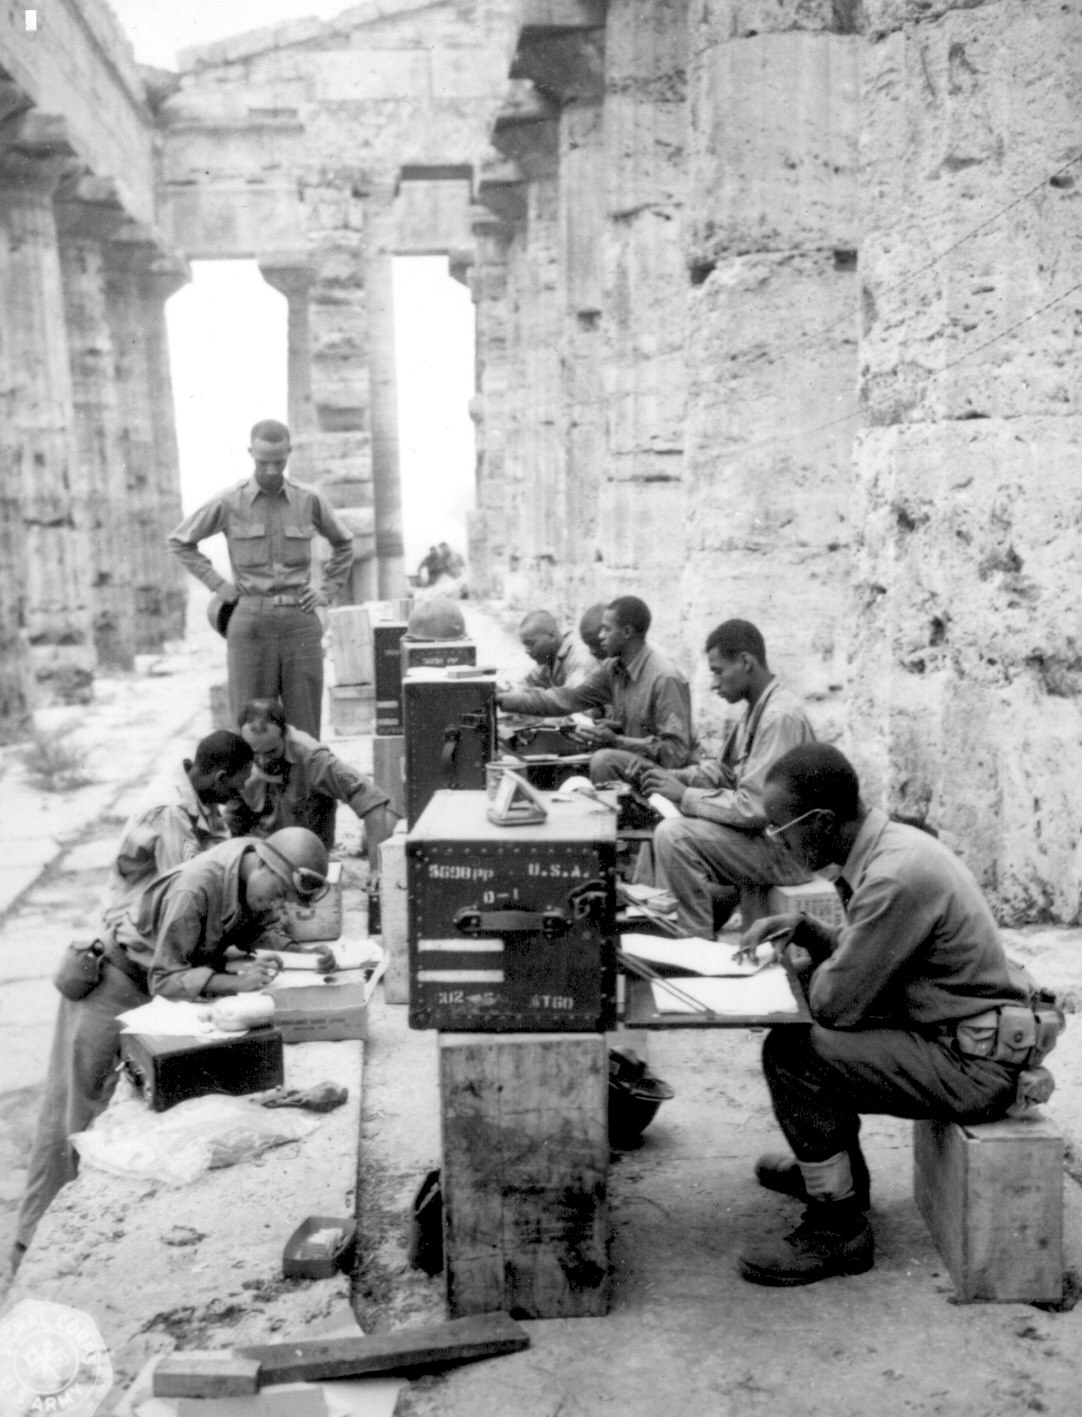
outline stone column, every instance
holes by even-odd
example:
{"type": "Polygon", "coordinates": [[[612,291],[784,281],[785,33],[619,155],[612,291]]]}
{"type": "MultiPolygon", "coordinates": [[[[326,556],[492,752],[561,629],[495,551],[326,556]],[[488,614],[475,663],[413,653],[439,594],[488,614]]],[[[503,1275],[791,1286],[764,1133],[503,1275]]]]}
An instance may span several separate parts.
{"type": "Polygon", "coordinates": [[[38,692],[46,702],[87,702],[91,694],[95,661],[91,608],[87,482],[76,455],[72,387],[52,193],[73,154],[61,120],[34,112],[19,120],[18,135],[0,145],[0,223],[5,231],[6,252],[3,299],[9,385],[3,400],[7,414],[0,434],[7,471],[20,491],[23,542],[25,547],[24,621],[38,692]]]}
{"type": "Polygon", "coordinates": [[[604,5],[588,0],[559,5],[533,0],[525,6],[511,76],[529,80],[557,112],[557,295],[561,326],[559,341],[561,383],[557,431],[562,447],[560,484],[548,490],[555,522],[553,582],[547,604],[570,623],[596,595],[600,489],[605,463],[605,411],[602,366],[603,278],[602,251],[605,229],[605,159],[602,105],[604,89],[604,5]]]}
{"type": "Polygon", "coordinates": [[[165,640],[182,632],[186,588],[182,572],[165,550],[165,537],[180,518],[179,472],[164,312],[165,300],[187,280],[186,267],[168,254],[153,232],[132,223],[107,246],[107,308],[114,349],[120,437],[132,530],[129,566],[134,595],[137,652],[152,653],[160,649],[165,640]]]}
{"type": "Polygon", "coordinates": [[[379,189],[373,192],[366,206],[365,286],[367,299],[368,371],[371,425],[371,461],[379,594],[383,599],[404,597],[407,587],[404,550],[399,451],[393,287],[393,194],[379,189]]]}
{"type": "Polygon", "coordinates": [[[55,205],[72,373],[77,457],[89,485],[94,640],[100,666],[112,670],[131,670],[135,652],[135,621],[130,562],[130,526],[127,487],[121,449],[114,348],[106,310],[103,244],[116,235],[126,220],[113,181],[83,175],[62,186],[55,205]]]}
{"type": "Polygon", "coordinates": [[[639,593],[655,613],[654,642],[675,652],[679,607],[673,578],[685,559],[684,421],[686,397],[687,282],[680,240],[685,192],[685,96],[688,50],[685,0],[660,0],[647,7],[634,0],[609,0],[606,23],[604,126],[607,220],[603,330],[607,425],[606,480],[600,492],[598,591],[639,593]]]}
{"type": "Polygon", "coordinates": [[[306,252],[279,252],[261,256],[258,263],[261,274],[268,284],[286,296],[288,307],[288,415],[293,451],[291,457],[291,475],[304,482],[311,478],[309,449],[315,425],[312,397],[312,364],[310,294],[314,275],[306,252]]]}
{"type": "Polygon", "coordinates": [[[506,464],[509,560],[505,589],[516,609],[548,602],[555,591],[564,531],[561,509],[566,493],[565,449],[561,433],[561,376],[562,312],[558,291],[558,127],[553,106],[531,90],[518,92],[497,118],[492,135],[492,144],[515,164],[525,178],[526,214],[508,249],[508,397],[506,405],[506,464]]]}
{"type": "Polygon", "coordinates": [[[1076,783],[1082,771],[1082,671],[1075,569],[1080,555],[1078,489],[1082,434],[1077,385],[1079,168],[1064,166],[1077,156],[1082,107],[1078,70],[1082,23],[1074,9],[1042,9],[1040,23],[1020,0],[949,10],[875,1],[866,8],[863,96],[863,195],[861,392],[865,423],[856,451],[858,550],[852,720],[861,730],[853,739],[872,792],[888,806],[929,820],[974,869],[1004,923],[1079,922],[1082,883],[1076,783]]]}
{"type": "MultiPolygon", "coordinates": [[[[856,426],[857,184],[860,36],[853,33],[849,8],[827,0],[766,6],[741,0],[692,0],[687,238],[684,298],[689,304],[687,380],[688,554],[683,589],[690,648],[698,652],[712,624],[731,614],[754,621],[764,633],[772,667],[815,702],[814,723],[829,738],[840,732],[849,617],[849,516],[852,498],[851,449],[856,426]]],[[[710,703],[701,651],[695,661],[697,700],[710,703]]]]}
{"type": "MultiPolygon", "coordinates": [[[[0,321],[0,743],[21,735],[29,725],[33,694],[32,674],[24,625],[27,587],[26,551],[22,520],[22,476],[11,455],[14,444],[7,431],[13,428],[12,406],[15,395],[15,377],[11,366],[10,335],[6,321],[0,321]]],[[[10,252],[8,228],[0,221],[0,298],[5,299],[10,286],[10,252]]]]}

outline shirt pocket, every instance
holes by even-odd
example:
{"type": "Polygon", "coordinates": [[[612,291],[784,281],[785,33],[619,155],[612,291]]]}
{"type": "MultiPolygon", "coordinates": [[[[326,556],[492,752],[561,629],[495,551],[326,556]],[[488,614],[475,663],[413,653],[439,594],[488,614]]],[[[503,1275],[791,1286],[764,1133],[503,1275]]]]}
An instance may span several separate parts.
{"type": "Polygon", "coordinates": [[[237,567],[250,567],[266,565],[268,560],[266,540],[266,526],[262,523],[251,522],[232,526],[227,534],[231,558],[237,567]]]}
{"type": "Polygon", "coordinates": [[[283,529],[284,561],[287,566],[306,566],[310,563],[312,530],[294,526],[287,526],[283,529]]]}

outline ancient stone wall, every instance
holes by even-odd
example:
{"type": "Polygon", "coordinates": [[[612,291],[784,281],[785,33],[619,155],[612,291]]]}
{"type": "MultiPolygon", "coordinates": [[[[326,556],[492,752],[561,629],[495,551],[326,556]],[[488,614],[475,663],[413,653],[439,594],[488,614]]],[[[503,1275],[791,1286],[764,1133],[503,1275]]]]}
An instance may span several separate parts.
{"type": "Polygon", "coordinates": [[[164,259],[178,281],[187,270],[154,231],[154,120],[143,80],[111,13],[99,0],[58,0],[40,31],[27,31],[24,10],[7,1],[0,26],[0,296],[5,315],[0,354],[0,451],[4,482],[0,505],[0,735],[20,733],[38,703],[84,701],[91,693],[95,667],[130,668],[137,648],[154,650],[183,627],[179,574],[163,564],[162,538],[179,511],[178,473],[163,313],[167,290],[143,280],[137,319],[157,333],[144,352],[154,393],[143,412],[154,452],[141,512],[131,502],[132,471],[121,418],[123,366],[132,353],[118,327],[110,267],[135,245],[144,252],[148,272],[164,259]],[[138,565],[154,594],[140,603],[138,565]]]}
{"type": "Polygon", "coordinates": [[[889,802],[931,820],[975,868],[1007,920],[1079,920],[1082,883],[1073,784],[1082,763],[1079,712],[1082,663],[1073,572],[1080,545],[1079,478],[1080,402],[1073,365],[1082,312],[1078,216],[1082,181],[1082,17],[1076,7],[993,0],[960,8],[876,2],[867,7],[863,109],[861,396],[865,415],[855,457],[859,543],[850,733],[889,802]]]}

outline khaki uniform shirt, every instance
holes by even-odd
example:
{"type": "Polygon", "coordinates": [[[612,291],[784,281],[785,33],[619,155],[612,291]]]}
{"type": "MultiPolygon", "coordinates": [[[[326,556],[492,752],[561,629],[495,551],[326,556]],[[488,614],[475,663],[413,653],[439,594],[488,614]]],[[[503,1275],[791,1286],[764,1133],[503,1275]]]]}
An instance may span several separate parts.
{"type": "Polygon", "coordinates": [[[187,570],[216,594],[228,584],[198,547],[199,541],[220,532],[226,536],[235,587],[241,595],[298,594],[310,585],[313,535],[318,533],[330,543],[333,551],[322,572],[322,589],[331,601],[345,584],[353,558],[353,536],[325,499],[314,489],[286,478],[277,494],[261,489],[254,474],[206,503],[182,522],[167,538],[170,549],[187,570]]]}
{"type": "Polygon", "coordinates": [[[287,726],[284,743],[284,768],[280,775],[268,776],[255,766],[242,792],[243,801],[252,817],[247,829],[262,837],[285,826],[301,826],[318,831],[322,820],[321,804],[312,801],[317,798],[347,804],[360,819],[376,807],[390,803],[389,796],[360,773],[337,757],[324,744],[293,726],[287,726]]]}
{"type": "Polygon", "coordinates": [[[1006,955],[992,914],[971,872],[942,842],[917,828],[890,821],[881,810],[870,810],[840,874],[839,893],[846,899],[846,923],[841,929],[832,955],[812,972],[808,1004],[816,1021],[833,1028],[934,1026],[974,1016],[998,1004],[1023,1001],[1022,991],[1009,980],[1006,955]]]}
{"type": "Polygon", "coordinates": [[[544,688],[574,687],[584,682],[597,667],[597,662],[579,638],[570,631],[564,635],[552,665],[536,664],[523,679],[521,688],[544,688]]]}

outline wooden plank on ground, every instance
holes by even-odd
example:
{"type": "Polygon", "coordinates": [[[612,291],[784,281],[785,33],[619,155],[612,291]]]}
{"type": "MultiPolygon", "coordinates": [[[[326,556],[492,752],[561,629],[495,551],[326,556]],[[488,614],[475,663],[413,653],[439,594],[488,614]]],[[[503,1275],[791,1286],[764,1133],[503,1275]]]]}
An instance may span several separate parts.
{"type": "Polygon", "coordinates": [[[455,1320],[437,1326],[403,1329],[391,1333],[354,1338],[315,1340],[237,1348],[238,1353],[258,1361],[261,1386],[300,1381],[314,1382],[376,1374],[406,1374],[434,1370],[483,1358],[499,1356],[527,1349],[530,1341],[524,1329],[502,1311],[455,1320]]]}

